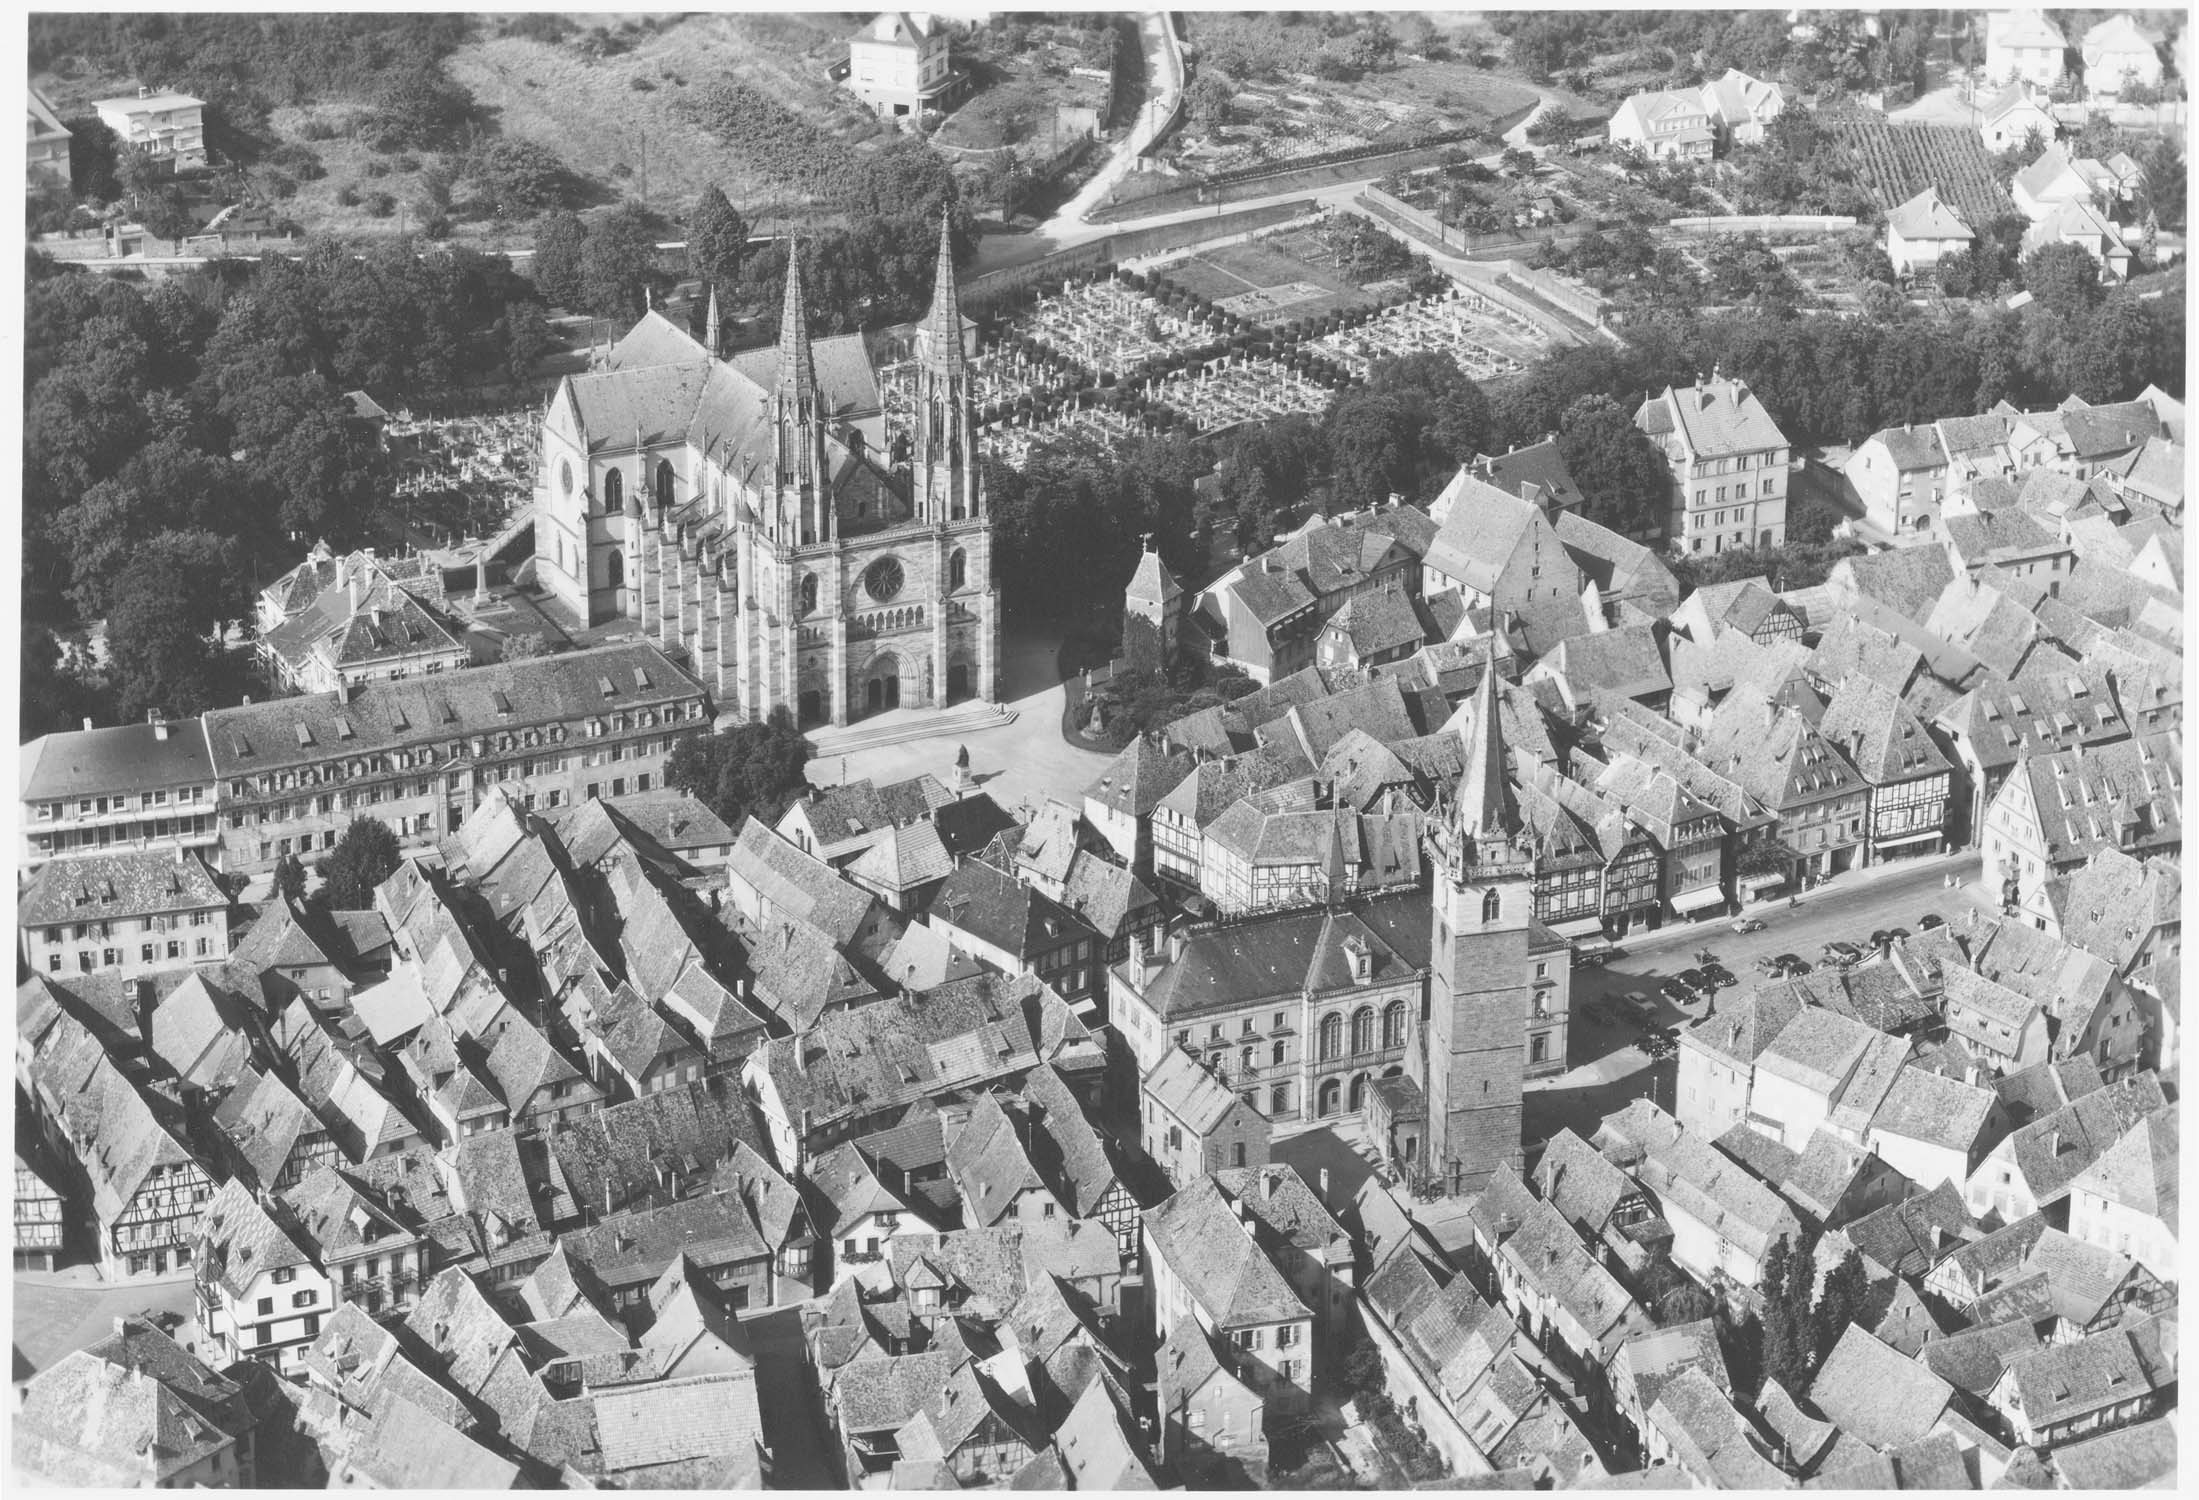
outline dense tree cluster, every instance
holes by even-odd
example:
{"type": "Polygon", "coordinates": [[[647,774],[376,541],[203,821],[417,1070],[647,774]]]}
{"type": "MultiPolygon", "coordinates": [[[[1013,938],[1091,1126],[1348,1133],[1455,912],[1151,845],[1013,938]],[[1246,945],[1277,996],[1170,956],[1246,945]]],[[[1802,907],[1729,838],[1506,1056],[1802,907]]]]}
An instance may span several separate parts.
{"type": "MultiPolygon", "coordinates": [[[[48,627],[105,616],[115,703],[126,717],[156,706],[182,715],[233,697],[232,663],[212,642],[218,624],[247,616],[250,596],[318,536],[345,547],[385,536],[386,458],[351,417],[342,393],[351,389],[429,395],[507,368],[513,345],[541,337],[531,286],[497,260],[466,251],[387,245],[360,255],[317,242],[296,262],[272,258],[255,270],[229,264],[154,285],[60,270],[41,257],[31,258],[25,305],[24,581],[27,622],[48,627]]],[[[25,725],[70,721],[82,695],[41,676],[26,681],[25,725]]]]}
{"type": "Polygon", "coordinates": [[[375,889],[397,871],[402,858],[398,839],[386,823],[369,815],[354,817],[329,855],[317,866],[324,883],[319,894],[326,906],[338,910],[359,910],[373,906],[375,889]]]}
{"type": "Polygon", "coordinates": [[[737,725],[710,736],[693,736],[681,741],[666,762],[665,779],[668,786],[696,797],[737,833],[750,815],[772,825],[808,786],[805,771],[811,748],[783,707],[774,710],[766,723],[737,725]]]}

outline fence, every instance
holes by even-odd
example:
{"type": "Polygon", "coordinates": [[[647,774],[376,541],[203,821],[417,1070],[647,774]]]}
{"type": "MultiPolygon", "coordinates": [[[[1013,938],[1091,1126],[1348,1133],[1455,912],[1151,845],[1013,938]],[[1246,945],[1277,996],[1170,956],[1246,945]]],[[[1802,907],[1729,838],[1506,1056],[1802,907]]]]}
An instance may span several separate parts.
{"type": "Polygon", "coordinates": [[[1313,206],[1310,198],[1162,225],[1118,232],[1035,260],[973,278],[961,288],[963,307],[974,314],[1021,287],[1053,281],[1077,271],[1149,256],[1282,223],[1299,216],[1313,206]]]}
{"type": "Polygon", "coordinates": [[[1766,234],[1783,232],[1806,233],[1832,233],[1855,228],[1858,220],[1848,216],[1773,215],[1702,216],[1675,218],[1668,221],[1668,228],[1683,234],[1766,234]]]}
{"type": "Polygon", "coordinates": [[[1514,259],[1499,274],[1499,281],[1508,283],[1593,328],[1603,325],[1608,304],[1605,298],[1587,286],[1533,268],[1514,259]]]}
{"type": "Polygon", "coordinates": [[[1377,178],[1393,170],[1408,170],[1440,162],[1453,146],[1425,143],[1408,148],[1366,147],[1372,153],[1325,164],[1279,163],[1250,175],[1232,174],[1225,180],[1193,179],[1183,188],[1138,199],[1100,205],[1088,217],[1093,222],[1140,218],[1282,193],[1313,190],[1377,178]]]}
{"type": "Polygon", "coordinates": [[[1377,187],[1369,186],[1358,195],[1357,203],[1374,215],[1433,246],[1468,259],[1508,258],[1545,244],[1568,243],[1607,225],[1600,219],[1577,219],[1571,223],[1476,234],[1448,227],[1434,216],[1407,204],[1377,187]]]}

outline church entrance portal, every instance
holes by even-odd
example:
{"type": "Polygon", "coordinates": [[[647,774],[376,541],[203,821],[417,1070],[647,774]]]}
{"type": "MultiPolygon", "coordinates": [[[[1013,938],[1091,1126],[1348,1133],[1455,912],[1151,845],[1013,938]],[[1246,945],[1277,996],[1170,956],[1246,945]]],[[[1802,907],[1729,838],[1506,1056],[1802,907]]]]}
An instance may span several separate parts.
{"type": "Polygon", "coordinates": [[[947,702],[956,703],[964,700],[970,696],[970,670],[966,664],[956,663],[949,666],[947,678],[947,702]]]}
{"type": "Polygon", "coordinates": [[[865,713],[874,713],[899,707],[901,696],[898,660],[889,653],[876,659],[865,669],[864,696],[865,713]]]}

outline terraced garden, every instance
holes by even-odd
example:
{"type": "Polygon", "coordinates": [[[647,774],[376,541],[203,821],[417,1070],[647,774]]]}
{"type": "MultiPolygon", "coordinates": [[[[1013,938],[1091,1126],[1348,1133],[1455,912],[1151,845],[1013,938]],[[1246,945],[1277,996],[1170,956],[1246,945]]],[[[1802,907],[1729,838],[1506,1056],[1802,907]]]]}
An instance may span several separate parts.
{"type": "Polygon", "coordinates": [[[1992,163],[1977,132],[1961,127],[1889,121],[1877,115],[1853,114],[1825,122],[1855,163],[1857,179],[1882,211],[1890,210],[1929,187],[1937,187],[1943,199],[1955,205],[1973,225],[1982,225],[2014,212],[2014,205],[1993,175],[1992,163]]]}

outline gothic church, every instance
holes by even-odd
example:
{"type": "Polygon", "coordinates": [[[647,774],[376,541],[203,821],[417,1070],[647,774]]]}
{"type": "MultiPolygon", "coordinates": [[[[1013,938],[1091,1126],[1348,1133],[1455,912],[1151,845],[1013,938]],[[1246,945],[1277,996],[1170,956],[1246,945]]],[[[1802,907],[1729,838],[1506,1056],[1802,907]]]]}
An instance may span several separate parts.
{"type": "Polygon", "coordinates": [[[843,724],[884,709],[997,699],[999,607],[990,558],[992,524],[981,480],[973,399],[947,228],[943,222],[932,305],[916,332],[914,406],[907,432],[888,433],[875,373],[860,333],[811,343],[797,253],[790,256],[778,345],[720,359],[715,296],[703,342],[653,310],[612,348],[606,368],[562,380],[545,414],[534,514],[536,579],[590,627],[627,618],[665,647],[681,649],[725,716],[756,722],[783,705],[804,724],[843,724]]]}

